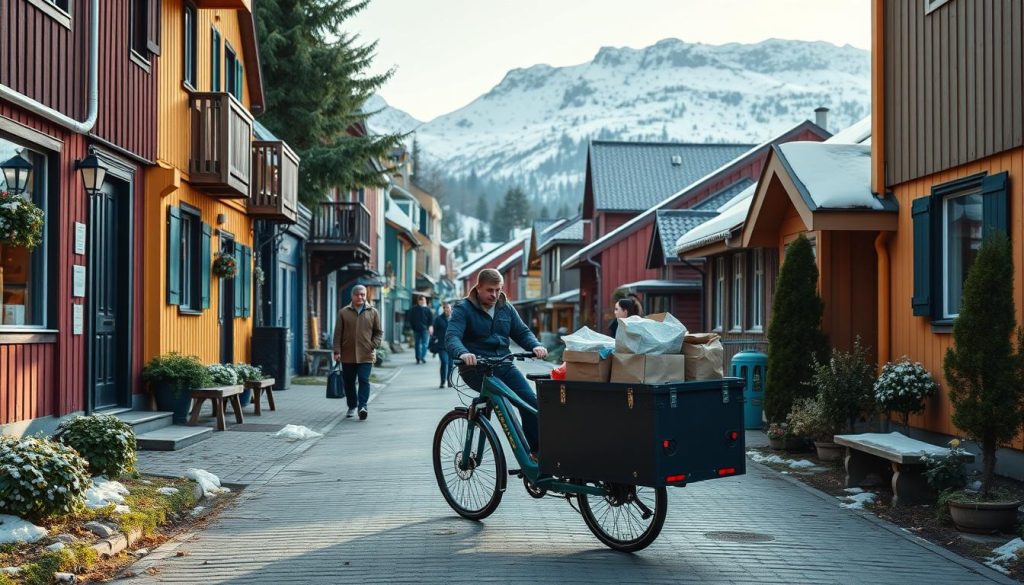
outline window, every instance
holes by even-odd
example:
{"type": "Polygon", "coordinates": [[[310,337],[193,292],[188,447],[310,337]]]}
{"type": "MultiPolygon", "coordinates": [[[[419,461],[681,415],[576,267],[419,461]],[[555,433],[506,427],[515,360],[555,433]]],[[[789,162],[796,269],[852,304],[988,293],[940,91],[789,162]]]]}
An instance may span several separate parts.
{"type": "MultiPolygon", "coordinates": [[[[48,265],[47,250],[47,237],[48,225],[44,223],[43,241],[32,249],[7,245],[0,247],[0,329],[32,327],[42,328],[47,326],[47,269],[48,265]]],[[[42,154],[0,137],[0,161],[5,161],[18,154],[34,166],[25,191],[20,196],[30,201],[46,213],[47,207],[47,158],[42,154]]],[[[0,190],[7,190],[0,172],[0,190]]]]}
{"type": "Polygon", "coordinates": [[[226,90],[230,93],[241,102],[243,96],[242,91],[242,67],[236,53],[229,43],[225,43],[225,72],[226,90]]]}
{"type": "Polygon", "coordinates": [[[958,315],[965,279],[984,238],[997,230],[1009,234],[1008,174],[1004,172],[996,175],[981,173],[932,187],[931,195],[913,200],[912,209],[914,257],[914,284],[912,302],[914,315],[929,317],[938,325],[947,325],[958,315]]]}
{"type": "Polygon", "coordinates": [[[731,328],[734,330],[742,330],[743,326],[744,304],[744,295],[746,291],[744,287],[744,258],[743,253],[733,255],[732,270],[731,303],[731,328]]]}
{"type": "Polygon", "coordinates": [[[186,3],[184,7],[183,55],[183,80],[186,85],[194,89],[197,87],[196,78],[197,55],[196,46],[197,41],[196,38],[196,9],[194,5],[186,3]]]}
{"type": "Polygon", "coordinates": [[[764,317],[765,295],[765,249],[755,249],[752,256],[753,262],[751,274],[751,282],[749,303],[750,305],[750,328],[753,330],[759,330],[763,329],[764,317]]]}
{"type": "Polygon", "coordinates": [[[221,36],[219,32],[216,28],[211,28],[211,92],[217,92],[221,91],[221,36]]]}
{"type": "Polygon", "coordinates": [[[179,207],[168,207],[168,251],[167,300],[168,304],[177,305],[182,313],[197,313],[209,307],[211,263],[210,251],[211,227],[201,221],[199,210],[182,203],[179,207]]]}
{"type": "Polygon", "coordinates": [[[70,13],[70,0],[44,0],[49,4],[61,10],[66,13],[70,13]]]}
{"type": "Polygon", "coordinates": [[[925,14],[929,14],[942,6],[951,0],[924,0],[924,6],[925,14]]]}
{"type": "Polygon", "coordinates": [[[726,278],[725,271],[726,269],[724,257],[719,257],[715,259],[714,276],[714,287],[712,313],[712,322],[714,330],[720,330],[724,329],[724,316],[725,288],[726,278]]]}
{"type": "Polygon", "coordinates": [[[129,20],[129,36],[130,48],[136,55],[142,59],[148,60],[150,54],[160,55],[159,33],[160,29],[160,17],[159,0],[131,0],[129,4],[130,9],[129,20]]]}

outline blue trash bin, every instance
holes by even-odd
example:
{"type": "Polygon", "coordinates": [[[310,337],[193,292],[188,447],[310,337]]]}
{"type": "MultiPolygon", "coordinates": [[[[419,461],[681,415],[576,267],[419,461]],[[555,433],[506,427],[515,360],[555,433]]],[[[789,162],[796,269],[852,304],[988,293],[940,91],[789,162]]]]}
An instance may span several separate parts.
{"type": "Polygon", "coordinates": [[[750,350],[746,350],[736,354],[731,361],[731,375],[744,380],[744,425],[746,429],[760,429],[763,425],[762,417],[765,376],[767,365],[767,355],[761,352],[750,350]]]}

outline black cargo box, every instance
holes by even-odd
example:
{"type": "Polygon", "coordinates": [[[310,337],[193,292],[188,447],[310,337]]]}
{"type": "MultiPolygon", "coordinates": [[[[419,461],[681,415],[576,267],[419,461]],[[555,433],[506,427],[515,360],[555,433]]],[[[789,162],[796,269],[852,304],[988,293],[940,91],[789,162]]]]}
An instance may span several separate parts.
{"type": "Polygon", "coordinates": [[[735,377],[717,380],[695,381],[653,385],[641,384],[579,382],[546,380],[538,382],[541,473],[570,478],[650,486],[683,485],[703,480],[745,474],[745,452],[743,406],[743,380],[735,377]]]}

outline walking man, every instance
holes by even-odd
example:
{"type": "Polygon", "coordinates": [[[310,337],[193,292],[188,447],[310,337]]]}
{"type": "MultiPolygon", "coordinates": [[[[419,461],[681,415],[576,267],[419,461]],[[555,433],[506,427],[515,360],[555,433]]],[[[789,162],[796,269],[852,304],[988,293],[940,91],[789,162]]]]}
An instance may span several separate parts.
{"type": "MultiPolygon", "coordinates": [[[[482,384],[482,376],[475,367],[477,357],[501,357],[511,353],[509,345],[511,340],[540,359],[546,357],[547,351],[538,341],[502,292],[503,278],[496,269],[484,269],[478,274],[477,283],[466,298],[458,302],[453,310],[445,337],[447,349],[452,356],[457,356],[464,363],[460,368],[460,376],[472,389],[479,391],[482,384]]],[[[508,386],[516,395],[533,408],[537,408],[537,398],[529,383],[513,363],[505,363],[495,369],[493,374],[508,386]]],[[[536,414],[520,408],[523,430],[532,452],[538,451],[538,423],[536,414]]]]}
{"type": "Polygon", "coordinates": [[[435,318],[433,325],[433,330],[431,340],[432,351],[436,352],[441,363],[440,368],[440,383],[439,388],[444,388],[446,385],[450,387],[452,385],[448,382],[453,365],[452,357],[448,352],[445,341],[446,334],[452,313],[452,307],[450,302],[445,301],[441,304],[443,312],[435,318]]]}
{"type": "Polygon", "coordinates": [[[335,326],[333,347],[335,360],[341,361],[348,408],[346,418],[351,418],[358,410],[359,420],[365,420],[368,415],[367,407],[370,391],[369,379],[372,367],[377,358],[375,349],[381,342],[383,333],[379,313],[366,299],[367,294],[366,287],[362,285],[356,285],[352,290],[352,302],[339,311],[335,326]],[[356,388],[358,378],[358,394],[356,388]]]}
{"type": "Polygon", "coordinates": [[[415,346],[415,355],[417,364],[426,363],[426,358],[429,340],[433,332],[433,314],[431,310],[427,305],[427,300],[425,296],[420,295],[416,295],[416,304],[407,313],[407,319],[414,334],[415,346]]]}

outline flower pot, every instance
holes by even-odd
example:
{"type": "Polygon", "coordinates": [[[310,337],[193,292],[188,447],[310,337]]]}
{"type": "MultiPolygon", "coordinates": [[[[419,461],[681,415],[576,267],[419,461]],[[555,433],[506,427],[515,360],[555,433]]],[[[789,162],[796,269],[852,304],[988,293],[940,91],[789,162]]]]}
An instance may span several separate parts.
{"type": "Polygon", "coordinates": [[[178,387],[177,385],[168,383],[156,384],[154,391],[158,409],[162,411],[169,411],[173,413],[172,420],[174,424],[187,424],[191,399],[191,394],[188,389],[178,387]]]}
{"type": "Polygon", "coordinates": [[[959,530],[966,532],[986,534],[997,533],[1001,531],[1010,532],[1016,524],[1018,509],[1023,502],[1019,501],[1007,502],[961,502],[950,499],[948,503],[951,516],[954,523],[959,530]]]}
{"type": "Polygon", "coordinates": [[[240,396],[240,404],[243,408],[250,404],[252,397],[252,389],[246,387],[240,396]]]}
{"type": "Polygon", "coordinates": [[[828,462],[842,460],[844,453],[844,447],[833,442],[814,441],[817,454],[819,460],[828,462]]]}
{"type": "Polygon", "coordinates": [[[784,437],[774,438],[769,437],[769,445],[771,449],[776,450],[784,450],[785,446],[786,439],[784,437]]]}

